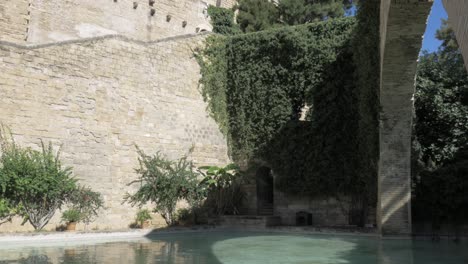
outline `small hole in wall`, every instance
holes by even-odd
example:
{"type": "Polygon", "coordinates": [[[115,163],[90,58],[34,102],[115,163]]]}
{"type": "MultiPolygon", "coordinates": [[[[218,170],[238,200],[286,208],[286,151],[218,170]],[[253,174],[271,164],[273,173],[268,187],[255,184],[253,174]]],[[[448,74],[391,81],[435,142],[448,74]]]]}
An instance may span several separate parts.
{"type": "Polygon", "coordinates": [[[172,16],[171,15],[167,15],[166,17],[166,21],[169,22],[171,21],[172,16]]]}
{"type": "Polygon", "coordinates": [[[137,9],[138,5],[138,3],[137,2],[133,2],[133,9],[137,9]]]}
{"type": "Polygon", "coordinates": [[[156,11],[155,10],[153,7],[150,12],[150,15],[153,16],[154,16],[156,11]]]}
{"type": "Polygon", "coordinates": [[[152,6],[155,4],[155,0],[149,0],[149,5],[152,6]]]}
{"type": "Polygon", "coordinates": [[[182,23],[182,27],[185,28],[187,25],[187,21],[183,21],[182,23]]]}
{"type": "Polygon", "coordinates": [[[119,1],[117,0],[113,0],[114,3],[115,1],[115,3],[119,1]]]}

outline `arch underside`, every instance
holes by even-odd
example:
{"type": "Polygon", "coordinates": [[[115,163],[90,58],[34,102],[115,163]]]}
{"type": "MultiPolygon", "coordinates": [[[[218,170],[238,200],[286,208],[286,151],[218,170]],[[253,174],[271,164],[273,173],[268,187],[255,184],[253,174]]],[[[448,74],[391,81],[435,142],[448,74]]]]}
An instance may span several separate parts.
{"type": "MultiPolygon", "coordinates": [[[[385,235],[411,235],[411,141],[413,106],[413,97],[415,86],[415,77],[418,55],[420,51],[428,17],[433,0],[382,0],[380,17],[381,55],[381,76],[380,95],[381,113],[380,136],[379,190],[377,211],[379,231],[385,235]]],[[[449,24],[454,28],[458,42],[468,69],[468,1],[462,0],[442,0],[449,16],[449,24]]]]}

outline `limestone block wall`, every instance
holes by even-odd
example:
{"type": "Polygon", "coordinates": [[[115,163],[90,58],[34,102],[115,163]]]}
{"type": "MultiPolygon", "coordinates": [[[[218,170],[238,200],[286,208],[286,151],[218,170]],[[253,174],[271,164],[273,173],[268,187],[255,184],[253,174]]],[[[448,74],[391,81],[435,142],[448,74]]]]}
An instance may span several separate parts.
{"type": "MultiPolygon", "coordinates": [[[[203,44],[205,35],[195,35],[149,43],[130,40],[124,37],[112,36],[42,45],[28,46],[0,42],[0,122],[9,126],[18,144],[37,148],[41,140],[53,142],[56,147],[62,145],[62,158],[65,164],[73,166],[76,177],[104,195],[106,209],[98,220],[87,228],[111,229],[126,228],[134,220],[136,209],[121,204],[124,193],[133,190],[126,185],[135,177],[134,169],[138,166],[135,143],[148,153],[160,151],[174,159],[186,154],[192,146],[196,147],[190,157],[198,164],[224,164],[228,162],[226,142],[217,125],[206,113],[206,106],[198,90],[199,68],[191,49],[203,44]]],[[[22,228],[16,223],[0,225],[0,231],[13,231],[30,229],[29,224],[22,228]]],[[[55,219],[45,229],[53,229],[58,223],[61,214],[57,213],[55,219]]],[[[157,218],[153,224],[162,224],[162,218],[157,218]]]]}
{"type": "Polygon", "coordinates": [[[377,212],[379,229],[383,234],[402,235],[411,234],[411,188],[410,184],[411,172],[411,142],[414,84],[418,56],[422,43],[422,37],[426,27],[426,21],[433,1],[419,1],[413,0],[401,1],[393,0],[388,3],[382,2],[381,9],[386,15],[381,17],[381,23],[386,24],[385,29],[381,31],[382,48],[381,63],[382,67],[381,72],[380,102],[381,106],[380,149],[379,174],[378,184],[379,190],[377,212]]]}
{"type": "MultiPolygon", "coordinates": [[[[209,5],[217,5],[217,0],[157,0],[150,4],[151,0],[64,0],[31,0],[31,17],[28,36],[28,42],[39,43],[85,38],[113,34],[121,34],[135,39],[148,41],[185,34],[192,34],[204,30],[210,31],[211,27],[206,10],[209,5]]],[[[219,4],[224,6],[232,4],[222,0],[219,4]]]]}
{"type": "Polygon", "coordinates": [[[0,40],[7,41],[24,42],[26,38],[28,29],[29,13],[29,0],[0,0],[0,40]]]}
{"type": "Polygon", "coordinates": [[[296,197],[276,191],[275,193],[274,214],[281,217],[281,223],[284,225],[296,225],[296,213],[302,211],[308,212],[312,214],[313,222],[313,226],[344,226],[349,224],[349,220],[345,208],[348,208],[347,204],[341,202],[333,198],[313,198],[315,199],[300,196],[296,197]]]}
{"type": "MultiPolygon", "coordinates": [[[[281,225],[287,225],[292,226],[296,225],[296,213],[300,211],[305,211],[313,214],[313,225],[318,226],[344,226],[350,224],[346,210],[349,204],[344,201],[339,201],[333,198],[312,198],[301,196],[295,196],[286,194],[275,189],[274,194],[273,212],[275,216],[281,216],[281,225]]],[[[258,215],[257,194],[257,187],[255,181],[255,175],[253,174],[248,176],[249,181],[242,187],[246,195],[243,205],[241,209],[241,214],[250,215],[258,215]]]]}
{"type": "Polygon", "coordinates": [[[235,6],[237,4],[237,0],[218,0],[217,3],[218,6],[225,8],[231,8],[235,6]]]}
{"type": "Polygon", "coordinates": [[[468,1],[464,0],[442,0],[448,14],[449,25],[454,29],[460,49],[464,58],[465,65],[468,70],[468,1]]]}

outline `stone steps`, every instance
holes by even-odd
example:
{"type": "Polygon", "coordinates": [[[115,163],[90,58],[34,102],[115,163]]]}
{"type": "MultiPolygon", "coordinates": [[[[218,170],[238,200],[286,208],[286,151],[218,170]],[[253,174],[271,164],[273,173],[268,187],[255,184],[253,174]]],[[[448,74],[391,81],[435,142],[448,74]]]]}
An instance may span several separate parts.
{"type": "Polygon", "coordinates": [[[237,215],[233,216],[220,216],[220,226],[224,227],[247,228],[264,228],[273,226],[277,226],[281,224],[281,218],[278,216],[269,215],[271,216],[249,215],[237,215]]]}

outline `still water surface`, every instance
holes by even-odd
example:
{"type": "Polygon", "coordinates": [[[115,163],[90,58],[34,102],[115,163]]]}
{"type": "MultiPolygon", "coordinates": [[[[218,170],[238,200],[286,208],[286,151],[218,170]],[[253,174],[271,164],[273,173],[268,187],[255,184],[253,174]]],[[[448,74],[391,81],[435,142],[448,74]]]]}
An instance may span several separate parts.
{"type": "Polygon", "coordinates": [[[160,234],[141,239],[136,239],[124,241],[104,241],[91,243],[78,241],[71,243],[57,243],[21,245],[0,245],[0,264],[25,263],[29,264],[56,263],[78,264],[97,263],[136,263],[140,264],[153,263],[185,263],[222,264],[256,263],[338,264],[342,263],[359,264],[457,264],[468,263],[468,242],[455,243],[450,241],[433,242],[428,241],[394,240],[381,241],[375,238],[320,235],[299,235],[279,233],[206,231],[208,232],[160,234]]]}

